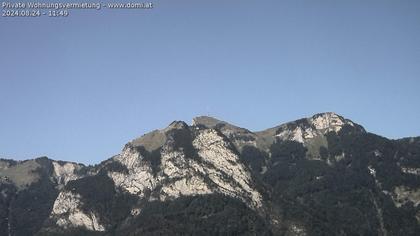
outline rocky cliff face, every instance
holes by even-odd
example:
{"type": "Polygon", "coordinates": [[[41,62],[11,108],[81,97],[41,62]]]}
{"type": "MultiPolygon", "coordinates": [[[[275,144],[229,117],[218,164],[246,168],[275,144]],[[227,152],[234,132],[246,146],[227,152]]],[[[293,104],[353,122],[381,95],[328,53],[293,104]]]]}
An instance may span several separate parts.
{"type": "Polygon", "coordinates": [[[82,176],[77,173],[84,165],[68,162],[54,161],[45,157],[32,160],[22,161],[17,161],[0,159],[0,235],[33,235],[40,230],[44,222],[49,216],[51,212],[53,204],[57,197],[59,191],[69,180],[73,180],[82,176]]]}
{"type": "Polygon", "coordinates": [[[359,125],[334,113],[321,113],[309,118],[301,119],[259,132],[253,132],[210,117],[195,117],[191,126],[177,120],[164,129],[156,130],[128,143],[119,154],[95,166],[87,167],[74,163],[52,161],[45,158],[23,162],[6,160],[0,161],[1,194],[0,203],[0,235],[11,235],[164,235],[183,234],[206,235],[223,234],[276,235],[418,235],[420,231],[420,181],[418,171],[420,167],[420,138],[391,140],[368,133],[359,125]],[[35,221],[28,211],[41,216],[35,221]],[[29,197],[39,200],[27,201],[29,197]],[[27,224],[22,231],[22,222],[27,224]],[[23,221],[18,224],[17,217],[23,221]]]}
{"type": "Polygon", "coordinates": [[[255,207],[261,207],[261,196],[254,188],[253,181],[247,168],[241,163],[240,158],[228,141],[215,130],[207,129],[191,128],[181,122],[179,126],[173,125],[163,131],[167,141],[160,147],[151,151],[155,156],[143,150],[144,146],[133,146],[131,142],[123,149],[123,153],[114,159],[127,168],[128,172],[124,173],[111,171],[110,176],[118,186],[133,194],[143,197],[145,192],[149,191],[153,193],[150,199],[163,201],[184,196],[200,194],[222,193],[239,198],[255,207]]]}
{"type": "MultiPolygon", "coordinates": [[[[246,166],[241,162],[239,155],[224,135],[214,129],[200,128],[196,126],[191,127],[183,122],[175,122],[163,130],[155,131],[152,136],[148,135],[127,144],[121,154],[117,155],[105,165],[98,170],[112,180],[114,188],[138,198],[137,203],[130,206],[130,217],[141,214],[142,203],[154,201],[165,202],[188,196],[219,194],[238,199],[257,212],[262,206],[262,197],[256,188],[250,172],[246,166]],[[157,139],[161,146],[155,144],[151,139],[157,139]],[[110,168],[110,166],[118,166],[118,168],[110,168]]],[[[112,227],[113,222],[109,218],[104,220],[100,213],[82,209],[87,202],[80,193],[71,189],[70,191],[65,190],[60,193],[54,204],[50,219],[57,226],[63,228],[81,228],[94,231],[104,231],[112,227]]]]}

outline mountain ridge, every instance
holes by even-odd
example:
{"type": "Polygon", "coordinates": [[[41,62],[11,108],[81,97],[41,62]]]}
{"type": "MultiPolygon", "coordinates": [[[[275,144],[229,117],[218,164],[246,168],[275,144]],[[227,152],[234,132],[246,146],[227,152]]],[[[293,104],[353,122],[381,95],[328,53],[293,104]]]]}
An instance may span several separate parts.
{"type": "Polygon", "coordinates": [[[283,124],[258,132],[254,132],[211,117],[203,116],[194,118],[191,126],[182,121],[175,121],[165,128],[152,131],[128,142],[120,153],[93,166],[44,158],[22,161],[0,160],[0,234],[11,235],[123,235],[185,234],[231,234],[302,235],[401,234],[414,235],[420,232],[420,137],[391,140],[368,132],[360,125],[335,113],[327,112],[283,124]],[[237,216],[230,227],[220,220],[229,218],[237,216]],[[172,214],[184,216],[172,218],[172,214]]]}
{"type": "MultiPolygon", "coordinates": [[[[328,114],[334,114],[346,120],[348,120],[359,126],[363,129],[366,129],[359,124],[355,123],[349,119],[335,112],[327,111],[329,112],[323,112],[317,113],[309,117],[299,119],[285,122],[270,128],[268,128],[261,130],[252,131],[233,124],[229,122],[220,119],[209,115],[199,115],[193,118],[192,117],[191,126],[202,123],[193,121],[197,119],[207,119],[212,120],[213,124],[210,128],[214,128],[218,124],[223,124],[240,129],[245,130],[252,133],[260,133],[267,132],[271,130],[277,129],[288,124],[292,124],[298,121],[307,119],[312,118],[319,115],[328,114]]],[[[47,155],[42,155],[34,158],[20,159],[15,159],[12,157],[0,156],[0,160],[8,160],[18,162],[32,160],[45,157],[52,160],[59,162],[69,162],[77,164],[85,165],[86,166],[100,164],[96,163],[91,164],[83,163],[79,161],[69,161],[62,159],[49,158],[47,155]]],[[[179,120],[175,120],[170,122],[168,126],[164,128],[152,130],[143,134],[138,137],[134,138],[128,142],[135,142],[140,139],[147,135],[151,134],[155,134],[157,132],[167,128],[174,122],[182,122],[188,126],[188,122],[179,120]]],[[[420,136],[407,136],[396,138],[390,138],[386,136],[378,134],[380,136],[392,140],[399,141],[397,140],[414,139],[420,139],[420,136]]]]}

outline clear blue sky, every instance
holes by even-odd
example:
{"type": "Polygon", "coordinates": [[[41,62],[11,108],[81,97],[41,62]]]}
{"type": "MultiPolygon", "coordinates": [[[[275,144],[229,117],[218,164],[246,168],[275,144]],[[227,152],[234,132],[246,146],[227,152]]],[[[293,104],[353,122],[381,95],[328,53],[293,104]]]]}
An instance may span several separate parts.
{"type": "Polygon", "coordinates": [[[0,18],[0,157],[23,159],[46,155],[51,158],[90,163],[96,163],[120,152],[125,143],[151,130],[164,127],[174,120],[190,121],[196,115],[211,115],[252,130],[260,130],[320,112],[334,111],[362,125],[369,131],[391,138],[420,135],[420,0],[310,1],[249,1],[243,0],[221,1],[217,0],[207,1],[156,0],[154,10],[72,11],[68,18],[0,18]]]}

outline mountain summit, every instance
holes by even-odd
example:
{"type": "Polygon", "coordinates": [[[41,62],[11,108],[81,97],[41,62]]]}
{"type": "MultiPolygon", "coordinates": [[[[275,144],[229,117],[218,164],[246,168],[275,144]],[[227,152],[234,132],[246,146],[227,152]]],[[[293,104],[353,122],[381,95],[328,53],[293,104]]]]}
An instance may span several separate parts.
{"type": "Polygon", "coordinates": [[[195,117],[191,126],[182,121],[174,121],[166,128],[155,130],[127,143],[121,153],[94,166],[40,158],[26,161],[0,160],[0,235],[239,235],[420,235],[420,143],[418,138],[391,140],[369,133],[362,126],[329,111],[257,132],[251,131],[208,116],[195,117]]]}

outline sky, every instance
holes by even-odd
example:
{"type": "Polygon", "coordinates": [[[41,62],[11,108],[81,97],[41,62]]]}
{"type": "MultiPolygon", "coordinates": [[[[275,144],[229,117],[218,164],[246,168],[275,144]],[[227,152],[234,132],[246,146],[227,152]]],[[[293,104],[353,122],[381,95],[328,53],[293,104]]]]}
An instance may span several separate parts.
{"type": "Polygon", "coordinates": [[[383,0],[341,1],[329,0],[251,1],[247,0],[211,1],[156,0],[152,10],[72,10],[68,17],[50,18],[0,17],[0,157],[20,160],[44,156],[56,159],[95,164],[120,152],[125,143],[152,130],[166,127],[172,120],[184,120],[189,124],[194,116],[209,115],[255,131],[322,112],[333,111],[362,125],[369,131],[392,139],[420,135],[420,0],[383,0]]]}

